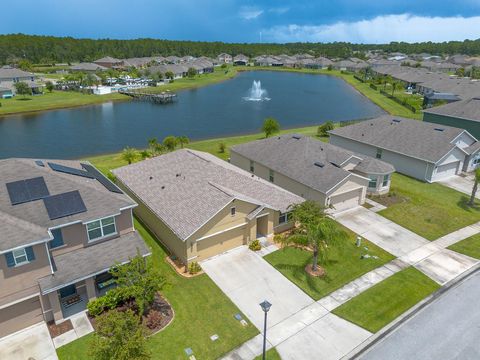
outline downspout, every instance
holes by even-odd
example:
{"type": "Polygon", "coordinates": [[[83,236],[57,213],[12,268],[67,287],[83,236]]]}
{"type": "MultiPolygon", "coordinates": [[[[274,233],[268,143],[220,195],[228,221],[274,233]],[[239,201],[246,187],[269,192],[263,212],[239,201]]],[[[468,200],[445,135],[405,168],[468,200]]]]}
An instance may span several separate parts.
{"type": "Polygon", "coordinates": [[[51,271],[51,275],[55,274],[54,273],[54,271],[51,259],[51,254],[48,248],[48,244],[49,243],[45,242],[45,247],[47,252],[48,260],[49,258],[49,263],[51,271]]]}

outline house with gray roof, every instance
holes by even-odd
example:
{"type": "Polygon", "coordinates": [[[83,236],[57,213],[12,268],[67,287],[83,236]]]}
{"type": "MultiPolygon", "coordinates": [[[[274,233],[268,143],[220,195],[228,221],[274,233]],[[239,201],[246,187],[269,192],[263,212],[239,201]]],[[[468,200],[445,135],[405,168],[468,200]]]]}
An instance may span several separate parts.
{"type": "Polygon", "coordinates": [[[100,71],[104,71],[108,69],[107,67],[100,65],[99,65],[95,63],[84,62],[82,63],[75,64],[71,66],[70,67],[70,71],[73,72],[92,72],[94,73],[100,71]]]}
{"type": "Polygon", "coordinates": [[[290,205],[303,202],[303,198],[294,194],[207,153],[185,149],[176,151],[113,170],[119,186],[139,204],[134,213],[152,230],[173,255],[185,264],[205,259],[239,246],[245,245],[260,237],[266,237],[293,227],[288,215],[290,205]]]}
{"type": "Polygon", "coordinates": [[[366,193],[383,194],[389,191],[391,175],[395,170],[393,166],[380,160],[353,152],[306,136],[295,134],[288,134],[237,145],[231,148],[231,163],[251,173],[275,184],[304,198],[318,202],[322,207],[333,207],[336,211],[343,210],[363,204],[365,200],[366,193]]]}
{"type": "Polygon", "coordinates": [[[9,66],[5,66],[0,68],[0,87],[10,90],[11,94],[15,94],[15,84],[19,82],[25,82],[32,90],[40,86],[35,82],[37,77],[34,73],[24,71],[20,69],[14,68],[9,66]]]}
{"type": "Polygon", "coordinates": [[[428,182],[434,182],[451,177],[464,171],[468,168],[469,159],[467,149],[477,143],[477,139],[464,129],[386,115],[367,120],[348,126],[335,129],[330,132],[330,143],[353,151],[383,160],[393,165],[398,172],[428,182]]]}
{"type": "Polygon", "coordinates": [[[17,159],[0,160],[0,337],[4,336],[39,322],[46,321],[62,322],[66,318],[85,309],[88,301],[103,294],[113,283],[108,271],[114,264],[127,262],[138,253],[146,257],[150,251],[134,228],[132,210],[137,204],[90,164],[86,162],[49,160],[17,159]]]}

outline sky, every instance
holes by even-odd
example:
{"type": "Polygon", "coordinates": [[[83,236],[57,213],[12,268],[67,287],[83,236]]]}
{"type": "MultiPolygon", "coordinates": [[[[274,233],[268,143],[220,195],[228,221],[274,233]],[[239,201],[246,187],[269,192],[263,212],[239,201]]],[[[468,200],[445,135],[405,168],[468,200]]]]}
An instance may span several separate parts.
{"type": "Polygon", "coordinates": [[[281,1],[262,0],[254,1],[220,0],[24,0],[8,2],[8,16],[0,16],[0,34],[17,33],[41,35],[70,36],[78,38],[114,38],[118,39],[151,38],[182,40],[237,42],[323,42],[344,41],[356,43],[387,43],[393,41],[417,42],[422,41],[442,41],[472,39],[480,38],[480,0],[291,0],[281,1]]]}

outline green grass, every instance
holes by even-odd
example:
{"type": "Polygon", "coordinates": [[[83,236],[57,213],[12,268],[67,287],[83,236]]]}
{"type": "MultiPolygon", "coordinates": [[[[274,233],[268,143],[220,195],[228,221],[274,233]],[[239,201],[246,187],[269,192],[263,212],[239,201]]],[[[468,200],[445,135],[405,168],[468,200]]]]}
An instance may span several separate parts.
{"type": "Polygon", "coordinates": [[[455,244],[451,245],[448,249],[458,252],[477,259],[480,259],[480,234],[476,234],[455,244]]]}
{"type": "Polygon", "coordinates": [[[349,235],[348,241],[341,245],[332,247],[329,253],[329,258],[325,264],[320,265],[326,269],[326,278],[318,278],[307,275],[304,269],[307,264],[311,263],[312,257],[312,253],[308,251],[291,247],[287,247],[272,253],[263,258],[267,261],[306,293],[314,299],[318,300],[348,283],[368,272],[394,259],[392,255],[364,239],[360,248],[355,246],[356,235],[352,232],[346,229],[349,235]],[[361,259],[361,255],[366,254],[375,255],[379,257],[378,259],[371,258],[367,259],[361,259]],[[364,247],[368,248],[367,252],[364,247]]]}
{"type": "MultiPolygon", "coordinates": [[[[278,353],[274,347],[266,352],[266,360],[281,360],[281,358],[279,354],[278,353]]],[[[258,356],[253,360],[260,360],[262,359],[262,355],[258,356]]]]}
{"type": "Polygon", "coordinates": [[[118,100],[127,100],[128,97],[117,93],[102,95],[88,95],[77,92],[63,91],[54,91],[50,93],[47,90],[43,95],[27,96],[25,100],[22,95],[16,96],[10,99],[0,99],[1,106],[0,109],[0,116],[18,113],[33,112],[56,109],[96,104],[103,103],[107,101],[118,100]]]}
{"type": "MultiPolygon", "coordinates": [[[[437,183],[429,184],[397,173],[392,176],[392,182],[390,194],[399,197],[399,202],[388,206],[388,208],[377,213],[412,231],[429,240],[434,240],[447,234],[474,223],[480,221],[480,204],[477,200],[475,208],[467,206],[468,197],[467,195],[437,183]]],[[[382,202],[381,198],[371,197],[376,201],[382,202]]]]}
{"type": "MultiPolygon", "coordinates": [[[[187,359],[184,349],[188,347],[192,348],[197,359],[215,359],[233,349],[258,334],[257,328],[250,324],[244,328],[233,316],[240,312],[236,307],[222,292],[206,274],[191,278],[184,278],[177,274],[165,261],[166,253],[150,233],[136,219],[135,226],[146,242],[153,249],[151,259],[156,267],[167,277],[168,286],[161,292],[172,305],[175,313],[174,321],[161,332],[149,338],[148,343],[154,359],[187,359]],[[209,337],[214,334],[219,334],[219,339],[213,343],[209,337]]],[[[87,354],[91,334],[62,347],[57,350],[58,355],[61,360],[77,360],[89,358],[87,354]]]]}
{"type": "Polygon", "coordinates": [[[412,267],[410,267],[395,274],[350,300],[339,307],[333,310],[333,313],[374,333],[381,329],[417,303],[441,287],[421,272],[412,267]]]}

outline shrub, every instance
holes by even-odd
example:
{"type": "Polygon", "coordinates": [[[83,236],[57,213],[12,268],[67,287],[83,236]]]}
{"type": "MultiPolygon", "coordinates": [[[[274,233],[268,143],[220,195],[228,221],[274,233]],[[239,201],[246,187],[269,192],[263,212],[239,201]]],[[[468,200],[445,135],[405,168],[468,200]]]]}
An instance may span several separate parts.
{"type": "Polygon", "coordinates": [[[249,249],[253,251],[257,251],[261,250],[261,245],[258,239],[254,240],[249,244],[249,249]]]}
{"type": "Polygon", "coordinates": [[[134,298],[135,293],[135,289],[132,287],[118,287],[110,290],[103,296],[88,302],[87,307],[88,311],[91,316],[95,317],[99,315],[106,310],[110,310],[116,308],[120,304],[130,299],[134,298]]]}
{"type": "Polygon", "coordinates": [[[226,62],[225,64],[224,62],[221,66],[222,69],[225,69],[227,66],[226,62]]]}
{"type": "Polygon", "coordinates": [[[188,265],[188,269],[189,273],[193,275],[196,274],[202,270],[200,266],[197,262],[192,262],[188,265]]]}
{"type": "Polygon", "coordinates": [[[163,316],[160,311],[154,310],[152,308],[152,311],[151,309],[146,317],[145,322],[146,327],[152,330],[161,326],[162,322],[163,316]]]}
{"type": "Polygon", "coordinates": [[[334,129],[334,124],[332,121],[328,121],[323,124],[319,126],[317,131],[317,135],[323,137],[328,137],[329,135],[328,131],[330,131],[334,129]]]}
{"type": "Polygon", "coordinates": [[[219,152],[221,153],[225,153],[226,148],[226,144],[222,142],[218,144],[219,152]]]}

